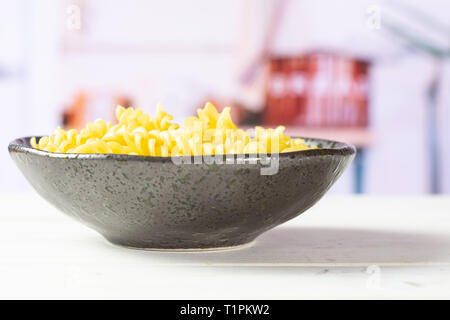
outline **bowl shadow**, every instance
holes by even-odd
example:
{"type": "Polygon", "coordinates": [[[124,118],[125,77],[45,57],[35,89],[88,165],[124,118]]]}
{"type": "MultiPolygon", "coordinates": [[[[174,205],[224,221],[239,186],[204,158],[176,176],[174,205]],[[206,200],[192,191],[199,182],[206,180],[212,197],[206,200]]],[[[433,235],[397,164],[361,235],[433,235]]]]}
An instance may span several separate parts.
{"type": "Polygon", "coordinates": [[[399,264],[442,263],[450,263],[450,238],[431,234],[363,229],[336,228],[300,227],[281,227],[270,231],[257,238],[252,246],[234,250],[195,252],[167,252],[120,249],[134,255],[144,255],[171,264],[194,265],[267,266],[286,266],[343,265],[399,264]]]}

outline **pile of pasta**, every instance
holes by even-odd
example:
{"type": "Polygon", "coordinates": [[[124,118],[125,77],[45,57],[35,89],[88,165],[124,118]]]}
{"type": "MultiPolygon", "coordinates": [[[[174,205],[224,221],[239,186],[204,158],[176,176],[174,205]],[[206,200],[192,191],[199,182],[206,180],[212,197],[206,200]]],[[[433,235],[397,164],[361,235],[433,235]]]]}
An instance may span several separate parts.
{"type": "Polygon", "coordinates": [[[281,125],[274,129],[256,126],[252,135],[243,130],[236,127],[231,118],[229,107],[224,108],[220,114],[212,103],[206,103],[203,109],[197,109],[197,117],[193,116],[184,120],[181,126],[171,122],[174,118],[161,109],[161,105],[157,106],[156,116],[153,118],[139,109],[117,107],[115,113],[118,123],[114,124],[100,119],[88,124],[80,131],[73,129],[67,131],[58,127],[53,135],[41,137],[38,142],[35,138],[31,138],[30,144],[34,148],[50,152],[61,153],[95,153],[140,155],[161,157],[199,155],[238,154],[255,154],[289,152],[310,149],[301,138],[291,138],[283,133],[285,128],[281,125]]]}

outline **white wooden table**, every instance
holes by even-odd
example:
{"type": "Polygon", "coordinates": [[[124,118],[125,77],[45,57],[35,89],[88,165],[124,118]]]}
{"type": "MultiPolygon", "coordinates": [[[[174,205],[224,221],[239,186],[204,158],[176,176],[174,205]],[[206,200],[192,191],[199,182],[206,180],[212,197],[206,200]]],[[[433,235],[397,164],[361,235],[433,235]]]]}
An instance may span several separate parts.
{"type": "Polygon", "coordinates": [[[1,194],[0,202],[0,298],[107,298],[190,299],[258,299],[346,298],[450,298],[450,197],[407,197],[327,196],[305,214],[261,236],[252,247],[239,250],[196,253],[174,253],[134,250],[113,246],[96,233],[62,214],[35,195],[1,194]]]}

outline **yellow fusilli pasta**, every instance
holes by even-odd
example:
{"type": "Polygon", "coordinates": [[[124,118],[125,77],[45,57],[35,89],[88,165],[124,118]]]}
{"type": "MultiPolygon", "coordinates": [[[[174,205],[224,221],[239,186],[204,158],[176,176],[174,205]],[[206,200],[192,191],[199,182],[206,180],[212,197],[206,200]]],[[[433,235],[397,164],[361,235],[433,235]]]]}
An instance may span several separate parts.
{"type": "Polygon", "coordinates": [[[30,140],[31,146],[37,149],[59,153],[105,153],[156,156],[160,157],[198,155],[269,153],[289,152],[310,149],[301,138],[291,138],[283,133],[285,128],[281,126],[274,129],[265,129],[261,127],[255,127],[255,134],[251,136],[245,131],[236,127],[231,118],[229,106],[219,113],[213,104],[207,102],[203,109],[197,109],[197,117],[190,117],[184,120],[182,126],[171,122],[174,118],[162,110],[161,105],[158,105],[155,117],[151,117],[140,109],[117,107],[116,112],[117,124],[108,123],[100,119],[88,124],[79,131],[72,129],[67,131],[58,127],[53,135],[41,137],[38,142],[35,137],[30,140]]]}

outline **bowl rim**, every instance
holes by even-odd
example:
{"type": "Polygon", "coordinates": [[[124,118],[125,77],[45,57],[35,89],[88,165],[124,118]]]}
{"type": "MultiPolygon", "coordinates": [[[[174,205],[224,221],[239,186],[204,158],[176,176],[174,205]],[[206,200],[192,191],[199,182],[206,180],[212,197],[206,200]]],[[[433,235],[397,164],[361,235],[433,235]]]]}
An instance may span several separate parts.
{"type": "MultiPolygon", "coordinates": [[[[8,151],[11,153],[26,153],[53,158],[66,159],[94,160],[105,159],[125,161],[139,161],[162,162],[173,162],[172,157],[163,157],[139,155],[118,154],[96,153],[92,154],[84,153],[63,153],[49,152],[31,147],[30,143],[30,139],[34,137],[38,139],[43,136],[27,136],[15,139],[8,144],[8,151]]],[[[311,140],[319,143],[323,142],[334,145],[333,147],[310,149],[290,152],[280,153],[277,154],[279,158],[308,157],[331,155],[336,156],[350,156],[356,154],[356,147],[350,144],[338,141],[326,139],[310,137],[303,137],[293,136],[290,138],[301,138],[307,140],[311,140]]],[[[233,158],[244,156],[245,159],[261,159],[261,154],[234,154],[233,158]]],[[[195,156],[177,156],[176,158],[183,160],[193,160],[195,156]]],[[[224,159],[232,155],[223,154],[224,159]]],[[[272,154],[269,153],[266,155],[271,158],[272,154]]]]}

